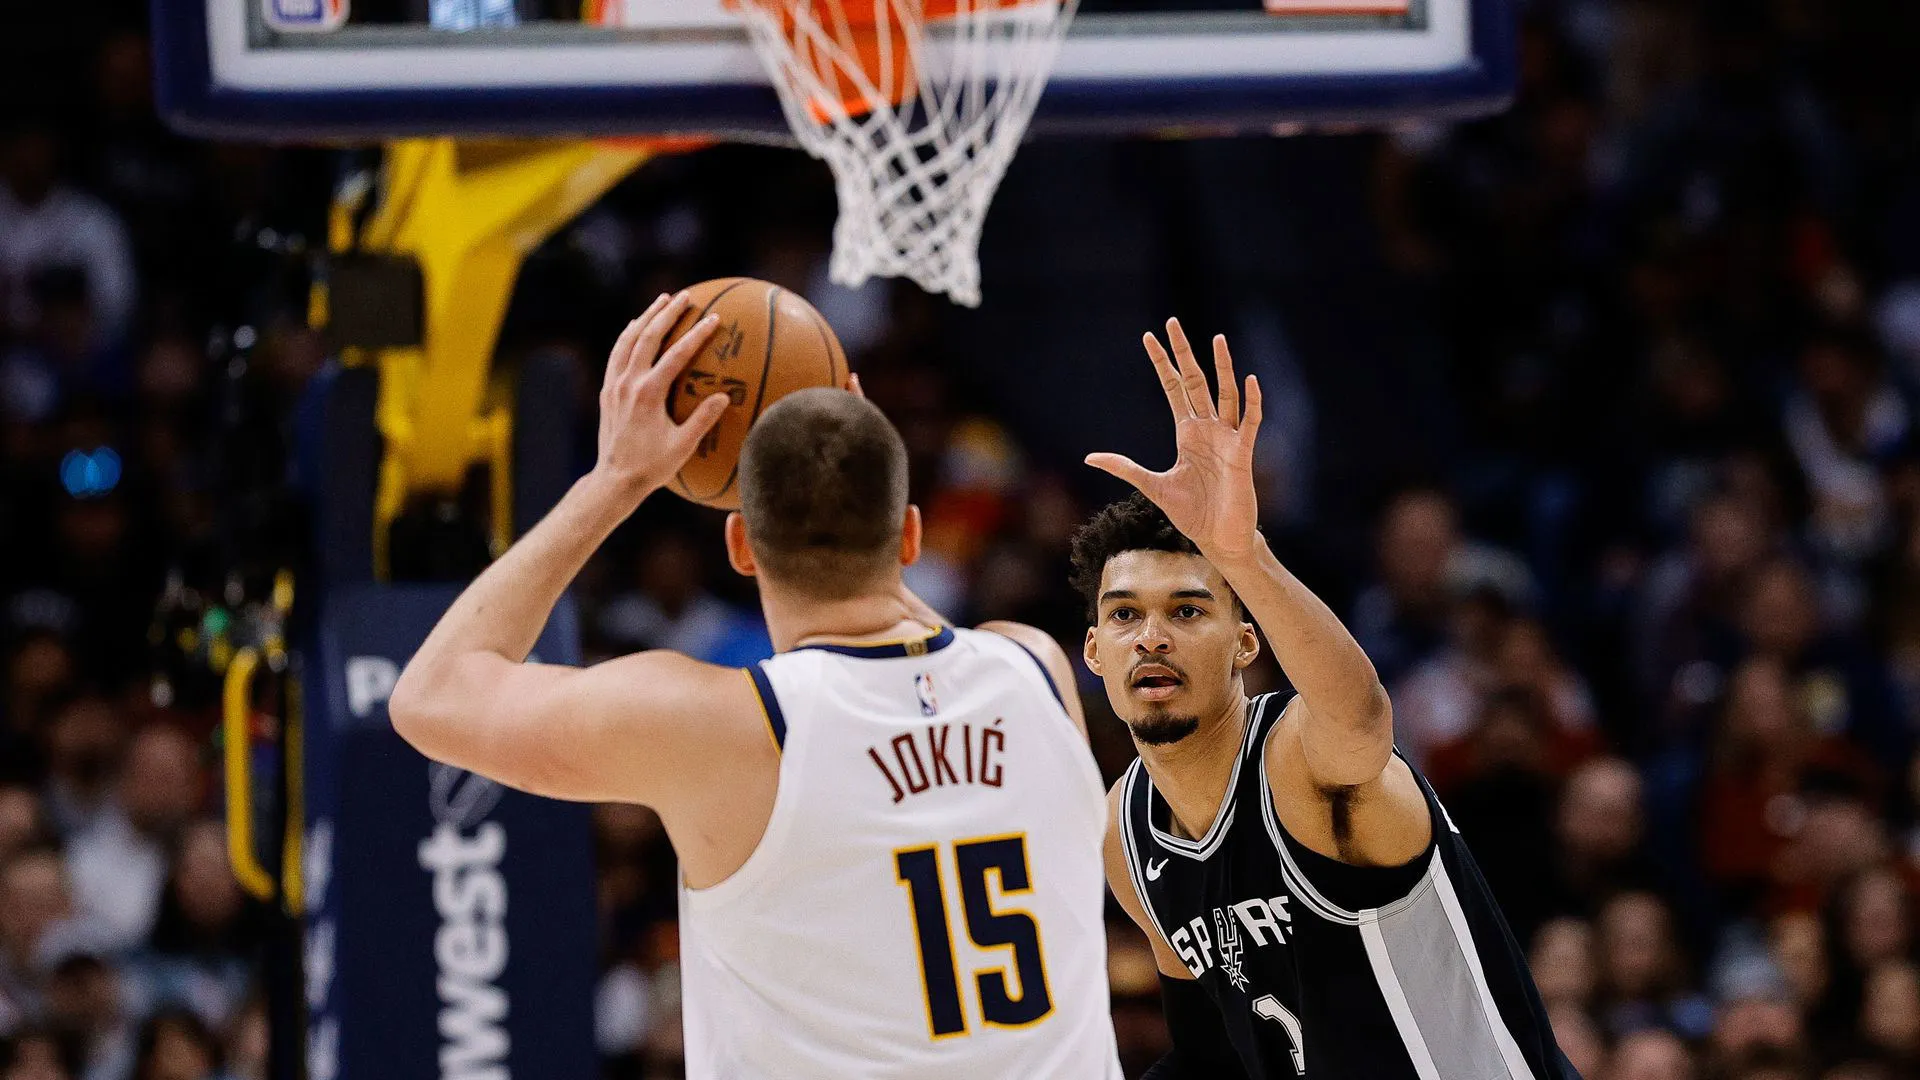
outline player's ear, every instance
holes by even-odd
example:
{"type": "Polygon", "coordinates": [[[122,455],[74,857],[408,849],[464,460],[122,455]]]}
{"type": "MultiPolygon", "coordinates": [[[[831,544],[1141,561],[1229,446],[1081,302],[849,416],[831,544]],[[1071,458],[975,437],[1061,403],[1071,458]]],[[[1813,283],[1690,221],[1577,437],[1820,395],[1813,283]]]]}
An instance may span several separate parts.
{"type": "Polygon", "coordinates": [[[729,563],[735,571],[744,576],[757,577],[757,568],[747,536],[744,518],[736,511],[728,514],[723,529],[725,545],[729,563]]]}
{"type": "Polygon", "coordinates": [[[923,522],[921,513],[917,505],[908,504],[903,517],[900,550],[900,565],[907,566],[914,564],[921,554],[923,539],[923,522]]]}
{"type": "Polygon", "coordinates": [[[1261,650],[1260,640],[1253,623],[1244,621],[1234,660],[1234,667],[1236,671],[1244,670],[1256,660],[1261,650]]]}
{"type": "Polygon", "coordinates": [[[1103,676],[1095,645],[1095,633],[1093,627],[1088,627],[1083,646],[1083,661],[1090,672],[1097,676],[1103,676]]]}

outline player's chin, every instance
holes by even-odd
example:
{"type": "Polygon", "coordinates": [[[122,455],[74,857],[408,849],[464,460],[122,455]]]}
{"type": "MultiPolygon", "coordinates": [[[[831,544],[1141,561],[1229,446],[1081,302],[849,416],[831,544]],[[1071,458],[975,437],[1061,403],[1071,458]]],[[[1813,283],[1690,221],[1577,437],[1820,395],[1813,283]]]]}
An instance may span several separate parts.
{"type": "Polygon", "coordinates": [[[1157,710],[1128,721],[1128,725],[1134,737],[1142,743],[1150,745],[1166,745],[1178,742],[1194,733],[1200,724],[1197,716],[1175,714],[1157,710]]]}

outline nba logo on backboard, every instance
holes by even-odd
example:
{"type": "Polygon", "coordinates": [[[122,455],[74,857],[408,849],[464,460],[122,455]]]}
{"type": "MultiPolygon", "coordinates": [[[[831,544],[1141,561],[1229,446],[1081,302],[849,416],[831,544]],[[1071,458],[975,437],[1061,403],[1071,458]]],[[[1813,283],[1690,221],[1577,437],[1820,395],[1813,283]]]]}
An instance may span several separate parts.
{"type": "Polygon", "coordinates": [[[915,688],[921,711],[926,716],[934,716],[938,710],[938,705],[934,690],[933,681],[929,673],[922,672],[915,676],[915,688]]]}
{"type": "Polygon", "coordinates": [[[263,0],[263,19],[272,30],[287,32],[325,32],[335,30],[347,22],[349,11],[349,0],[263,0]]]}

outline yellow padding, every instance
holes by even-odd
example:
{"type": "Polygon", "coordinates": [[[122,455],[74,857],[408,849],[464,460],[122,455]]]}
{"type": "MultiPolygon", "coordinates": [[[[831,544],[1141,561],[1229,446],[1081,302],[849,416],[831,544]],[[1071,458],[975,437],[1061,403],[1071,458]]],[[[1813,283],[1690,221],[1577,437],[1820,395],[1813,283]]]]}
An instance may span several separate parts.
{"type": "Polygon", "coordinates": [[[261,661],[258,651],[250,646],[237,650],[225,673],[223,726],[227,827],[229,857],[235,879],[248,893],[261,900],[271,900],[275,890],[273,878],[259,863],[253,848],[252,793],[250,750],[251,690],[252,678],[261,661]]]}

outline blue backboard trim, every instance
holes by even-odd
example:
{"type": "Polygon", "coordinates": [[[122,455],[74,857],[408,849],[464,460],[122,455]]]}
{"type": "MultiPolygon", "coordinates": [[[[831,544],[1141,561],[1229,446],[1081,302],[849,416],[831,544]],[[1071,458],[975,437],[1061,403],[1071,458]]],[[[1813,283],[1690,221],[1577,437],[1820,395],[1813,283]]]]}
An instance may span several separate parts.
{"type": "MultiPolygon", "coordinates": [[[[711,134],[752,138],[790,138],[774,92],[764,85],[526,88],[295,92],[240,90],[215,84],[210,60],[205,0],[152,0],[155,71],[159,111],[176,130],[203,137],[271,141],[372,140],[401,135],[581,135],[711,134]]],[[[1517,16],[1514,0],[1478,0],[1472,5],[1469,60],[1452,68],[1415,74],[1063,81],[1050,84],[1031,127],[1036,136],[1133,133],[1172,128],[1258,132],[1280,123],[1376,123],[1413,117],[1464,118],[1496,111],[1510,102],[1517,73],[1517,16]]]]}

